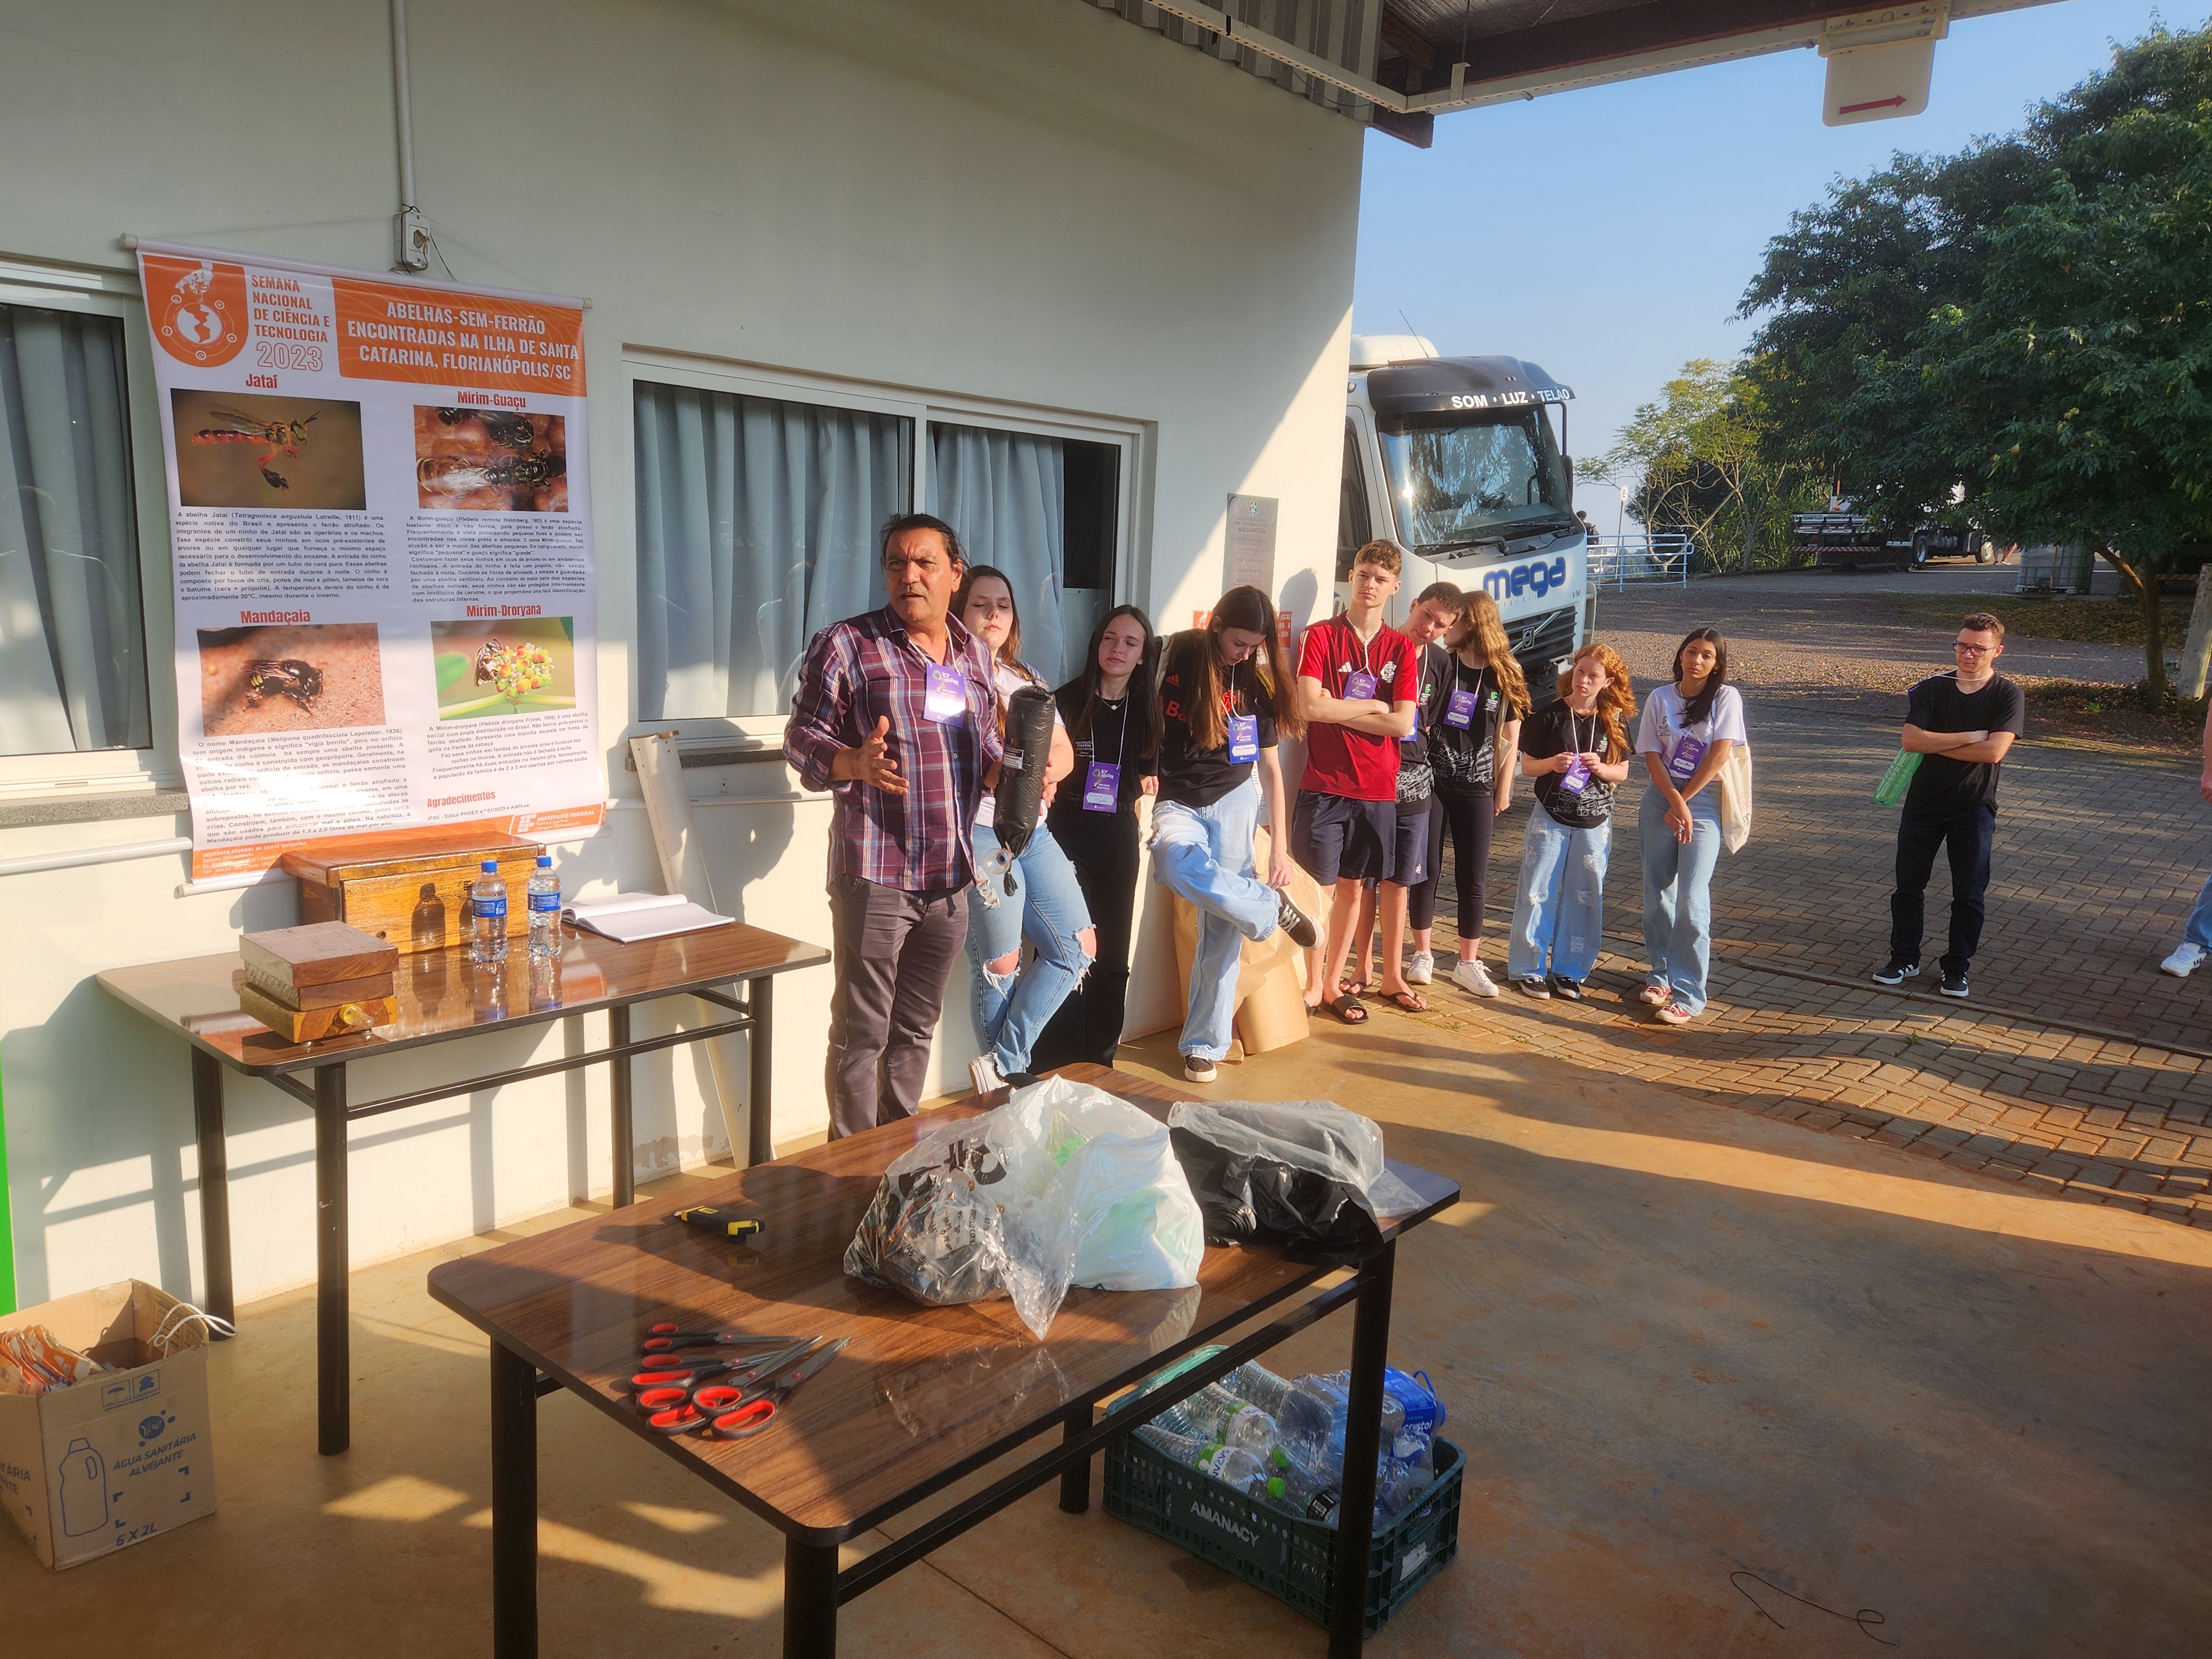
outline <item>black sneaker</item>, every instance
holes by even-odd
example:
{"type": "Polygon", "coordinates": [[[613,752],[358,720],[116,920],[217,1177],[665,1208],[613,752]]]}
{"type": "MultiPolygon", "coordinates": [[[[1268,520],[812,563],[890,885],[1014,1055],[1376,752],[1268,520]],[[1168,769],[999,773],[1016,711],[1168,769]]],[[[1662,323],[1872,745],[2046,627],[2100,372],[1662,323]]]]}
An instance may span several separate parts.
{"type": "Polygon", "coordinates": [[[1316,923],[1294,903],[1286,890],[1279,893],[1278,925],[1301,948],[1312,948],[1316,943],[1318,936],[1316,923]]]}
{"type": "Polygon", "coordinates": [[[1579,1002],[1584,999],[1580,983],[1567,978],[1554,976],[1550,982],[1553,994],[1561,999],[1579,1002]]]}
{"type": "Polygon", "coordinates": [[[1531,976],[1514,981],[1515,988],[1523,994],[1535,1000],[1548,1000],[1552,994],[1551,988],[1543,977],[1531,976]]]}
{"type": "Polygon", "coordinates": [[[1902,983],[1905,980],[1918,975],[1919,969],[1917,963],[1907,963],[1893,959],[1882,968],[1874,972],[1872,978],[1875,982],[1887,986],[1895,986],[1902,983]]]}
{"type": "Polygon", "coordinates": [[[1954,973],[1945,969],[1942,974],[1939,988],[1940,994],[1961,1000],[1969,998],[1968,981],[1963,971],[1954,973]]]}

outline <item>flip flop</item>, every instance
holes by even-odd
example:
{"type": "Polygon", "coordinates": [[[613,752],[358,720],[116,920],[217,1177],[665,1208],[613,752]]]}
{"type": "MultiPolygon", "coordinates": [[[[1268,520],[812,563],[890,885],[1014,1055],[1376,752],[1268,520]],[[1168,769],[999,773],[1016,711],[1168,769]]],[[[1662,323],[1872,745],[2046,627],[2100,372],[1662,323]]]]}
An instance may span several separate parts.
{"type": "Polygon", "coordinates": [[[1428,1011],[1428,1006],[1425,999],[1417,993],[1410,991],[1389,994],[1389,1000],[1403,1012],[1416,1013],[1428,1011]]]}
{"type": "Polygon", "coordinates": [[[1347,993],[1340,993],[1337,998],[1321,1005],[1346,1024],[1353,1025],[1367,1023],[1369,1016],[1364,1005],[1356,996],[1347,993]]]}

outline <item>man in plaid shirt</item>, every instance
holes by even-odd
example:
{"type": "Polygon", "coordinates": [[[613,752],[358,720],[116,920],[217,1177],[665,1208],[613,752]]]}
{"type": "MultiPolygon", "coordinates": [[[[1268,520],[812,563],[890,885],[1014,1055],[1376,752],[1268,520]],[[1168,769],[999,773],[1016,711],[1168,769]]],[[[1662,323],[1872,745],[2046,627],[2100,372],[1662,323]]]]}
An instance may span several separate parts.
{"type": "Polygon", "coordinates": [[[825,1075],[834,1139],[912,1114],[919,1100],[949,971],[963,950],[967,927],[965,890],[972,878],[971,829],[985,788],[994,786],[1002,746],[992,667],[986,647],[948,613],[965,563],[957,533],[941,520],[918,513],[892,520],[882,540],[888,606],[827,627],[810,642],[787,729],[784,756],[808,788],[836,793],[829,864],[835,980],[825,1075]]]}

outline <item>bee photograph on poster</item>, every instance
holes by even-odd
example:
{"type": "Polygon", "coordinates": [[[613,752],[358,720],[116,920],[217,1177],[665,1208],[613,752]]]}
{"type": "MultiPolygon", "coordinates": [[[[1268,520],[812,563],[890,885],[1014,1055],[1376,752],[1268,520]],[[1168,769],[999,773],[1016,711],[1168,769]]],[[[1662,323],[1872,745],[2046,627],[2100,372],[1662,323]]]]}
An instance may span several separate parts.
{"type": "Polygon", "coordinates": [[[356,402],[178,388],[171,392],[180,502],[186,507],[362,511],[366,507],[361,405],[356,402]]]}
{"type": "Polygon", "coordinates": [[[485,407],[416,406],[413,411],[418,501],[422,509],[556,513],[568,511],[566,420],[562,416],[485,407]]]}
{"type": "Polygon", "coordinates": [[[197,630],[203,727],[206,736],[383,726],[385,719],[379,628],[371,623],[256,626],[197,630]]]}
{"type": "Polygon", "coordinates": [[[572,708],[575,702],[574,619],[564,617],[490,622],[432,623],[431,630],[440,721],[572,708]]]}

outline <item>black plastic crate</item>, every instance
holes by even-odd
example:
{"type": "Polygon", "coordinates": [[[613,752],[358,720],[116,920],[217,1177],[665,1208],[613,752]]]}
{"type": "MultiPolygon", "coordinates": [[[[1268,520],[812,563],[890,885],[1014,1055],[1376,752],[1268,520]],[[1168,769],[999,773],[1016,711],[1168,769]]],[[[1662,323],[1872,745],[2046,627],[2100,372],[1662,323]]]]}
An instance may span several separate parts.
{"type": "MultiPolygon", "coordinates": [[[[1133,1433],[1110,1442],[1103,1461],[1106,1512],[1176,1543],[1268,1593],[1318,1623],[1328,1624],[1332,1597],[1336,1531],[1261,1503],[1192,1468],[1181,1466],[1133,1433]]],[[[1464,1459],[1462,1449],[1440,1436],[1435,1442],[1436,1480],[1417,1504],[1373,1535],[1362,1634],[1371,1636],[1456,1553],[1464,1459]]]]}

